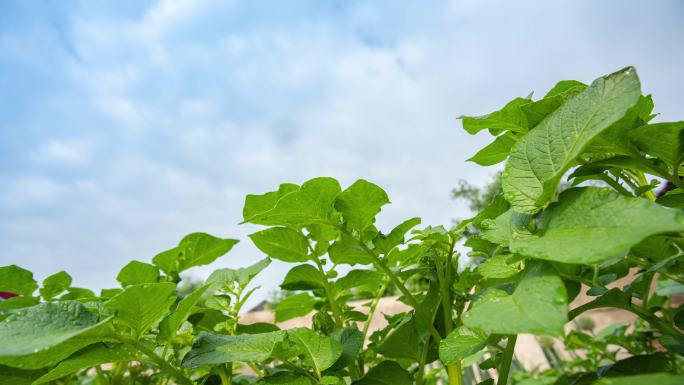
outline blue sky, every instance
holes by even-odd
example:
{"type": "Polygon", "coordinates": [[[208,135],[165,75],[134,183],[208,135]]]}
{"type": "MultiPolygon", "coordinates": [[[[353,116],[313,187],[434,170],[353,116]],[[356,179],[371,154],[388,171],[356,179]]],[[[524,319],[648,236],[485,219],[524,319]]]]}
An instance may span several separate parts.
{"type": "MultiPolygon", "coordinates": [[[[684,6],[678,1],[402,1],[90,1],[7,1],[0,2],[0,265],[15,263],[33,270],[39,279],[64,268],[74,276],[76,284],[96,289],[113,285],[117,270],[132,258],[147,261],[157,252],[173,246],[184,235],[195,230],[244,240],[234,251],[209,268],[198,268],[190,273],[201,277],[215,267],[242,266],[262,258],[245,237],[255,228],[239,225],[244,194],[269,191],[282,182],[300,182],[322,174],[337,177],[346,185],[361,177],[385,187],[393,203],[378,218],[382,229],[411,216],[421,216],[428,224],[449,224],[452,218],[469,215],[463,204],[449,200],[449,191],[461,177],[481,186],[493,172],[463,162],[490,138],[464,134],[455,116],[490,112],[516,96],[545,93],[558,79],[587,81],[630,64],[637,66],[646,93],[653,93],[660,121],[683,118],[684,6]]],[[[276,262],[261,279],[261,295],[276,287],[286,267],[276,262]]]]}

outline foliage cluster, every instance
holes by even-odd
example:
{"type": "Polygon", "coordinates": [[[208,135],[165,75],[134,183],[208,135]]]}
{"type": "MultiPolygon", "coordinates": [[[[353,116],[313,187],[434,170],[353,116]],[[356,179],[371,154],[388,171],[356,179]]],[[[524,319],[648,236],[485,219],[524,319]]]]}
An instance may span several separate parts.
{"type": "Polygon", "coordinates": [[[472,135],[486,129],[496,139],[470,159],[483,166],[506,162],[501,178],[501,192],[474,216],[449,229],[442,226],[419,228],[420,218],[410,218],[385,233],[375,226],[375,217],[390,200],[379,186],[362,179],[343,189],[335,178],[319,177],[299,185],[287,183],[270,192],[245,197],[243,221],[264,227],[249,238],[268,257],[246,268],[216,270],[202,286],[180,297],[178,287],[180,273],[194,266],[209,264],[230,251],[238,241],[195,232],[148,262],[131,261],[116,276],[122,287],[95,292],[71,286],[71,276],[61,271],[38,284],[29,271],[13,265],[0,268],[0,292],[18,294],[0,303],[0,384],[141,384],[376,385],[492,383],[507,383],[632,385],[681,384],[684,349],[684,308],[675,306],[672,299],[684,291],[682,253],[684,225],[684,184],[680,177],[684,148],[684,122],[652,123],[653,100],[642,94],[636,71],[630,67],[597,79],[590,86],[576,81],[561,81],[541,99],[517,98],[487,116],[462,117],[463,128],[472,135]],[[280,286],[297,294],[285,297],[274,310],[277,323],[313,312],[313,327],[282,330],[272,323],[240,324],[238,314],[254,290],[251,280],[270,264],[270,258],[293,264],[280,286]],[[551,370],[511,373],[517,336],[525,333],[542,336],[551,370]],[[641,321],[596,332],[578,316],[596,308],[618,308],[637,315],[641,321]],[[368,325],[390,284],[397,289],[410,312],[386,316],[388,326],[372,333],[368,325]],[[467,269],[457,269],[462,247],[477,262],[467,269]],[[370,298],[364,309],[350,307],[349,298],[360,295],[370,298]],[[662,180],[677,187],[657,198],[653,191],[662,180]],[[582,290],[592,299],[579,306],[569,306],[582,290]],[[553,344],[564,343],[572,359],[563,359],[553,344]],[[427,284],[408,288],[406,282],[417,277],[427,284]],[[629,278],[627,286],[615,287],[615,280],[629,278]],[[559,185],[565,177],[570,187],[559,193],[559,185]]]}

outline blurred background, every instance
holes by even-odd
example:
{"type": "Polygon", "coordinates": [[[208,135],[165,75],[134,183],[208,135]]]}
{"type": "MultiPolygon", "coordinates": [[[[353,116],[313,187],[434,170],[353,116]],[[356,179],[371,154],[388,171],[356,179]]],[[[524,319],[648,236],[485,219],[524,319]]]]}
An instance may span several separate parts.
{"type": "MultiPolygon", "coordinates": [[[[156,253],[172,247],[187,233],[198,231],[243,240],[233,251],[210,266],[193,269],[187,274],[201,279],[215,268],[246,266],[263,257],[245,236],[257,228],[239,224],[245,194],[272,191],[282,182],[300,183],[315,176],[334,176],[345,186],[362,177],[384,187],[393,203],[380,213],[378,227],[384,231],[408,217],[421,216],[424,224],[447,225],[470,214],[466,202],[450,199],[459,179],[483,187],[498,169],[487,170],[464,161],[492,139],[486,134],[471,136],[463,131],[456,116],[487,114],[517,96],[542,95],[560,79],[575,79],[585,82],[628,65],[637,66],[645,93],[653,93],[659,120],[682,120],[684,101],[684,3],[680,1],[504,1],[474,0],[432,1],[217,1],[209,0],[111,1],[5,1],[0,2],[0,265],[17,264],[34,272],[37,280],[63,269],[74,276],[74,285],[95,289],[114,286],[117,271],[132,258],[148,262],[156,253]]],[[[263,286],[251,301],[258,302],[279,285],[286,269],[276,261],[257,280],[263,286]]]]}

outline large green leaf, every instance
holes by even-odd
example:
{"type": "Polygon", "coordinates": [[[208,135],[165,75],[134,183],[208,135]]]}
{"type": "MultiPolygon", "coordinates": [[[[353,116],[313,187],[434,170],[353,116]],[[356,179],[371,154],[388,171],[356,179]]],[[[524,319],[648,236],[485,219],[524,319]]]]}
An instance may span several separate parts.
{"type": "Polygon", "coordinates": [[[334,364],[333,369],[341,369],[353,362],[356,358],[358,353],[363,346],[364,340],[364,336],[362,332],[354,326],[351,326],[336,330],[329,336],[342,345],[342,352],[339,358],[334,364]]]}
{"type": "Polygon", "coordinates": [[[420,346],[420,337],[414,317],[412,317],[403,321],[388,334],[374,347],[374,351],[379,353],[388,358],[406,359],[419,360],[421,352],[415,347],[420,346]]]}
{"type": "Polygon", "coordinates": [[[20,295],[29,296],[38,288],[38,285],[33,278],[33,273],[16,265],[0,266],[0,291],[9,292],[20,295]]]}
{"type": "Polygon", "coordinates": [[[603,378],[593,383],[595,385],[681,385],[684,381],[684,375],[676,375],[668,373],[658,373],[656,374],[644,374],[631,376],[603,378]]]}
{"type": "Polygon", "coordinates": [[[246,196],[243,211],[243,219],[246,223],[249,218],[261,213],[268,211],[274,208],[279,199],[285,195],[300,189],[298,185],[289,183],[285,183],[280,185],[278,190],[259,195],[250,194],[246,196]]]}
{"type": "Polygon", "coordinates": [[[203,333],[199,335],[192,349],[187,354],[183,360],[183,366],[194,368],[204,365],[213,365],[236,361],[247,362],[257,362],[269,360],[277,346],[284,340],[285,334],[284,330],[266,333],[254,334],[230,335],[220,335],[203,333]]]}
{"type": "Polygon", "coordinates": [[[165,282],[159,283],[136,285],[130,286],[120,293],[108,300],[105,304],[105,308],[116,314],[116,321],[129,327],[135,331],[138,335],[156,326],[169,311],[169,307],[176,299],[172,294],[176,288],[176,284],[165,282]]]}
{"type": "Polygon", "coordinates": [[[352,383],[354,385],[411,385],[414,383],[410,373],[409,373],[397,363],[393,361],[383,361],[371,369],[360,379],[352,383]]]}
{"type": "Polygon", "coordinates": [[[636,104],[640,96],[640,83],[634,68],[630,67],[595,80],[589,88],[566,102],[519,140],[513,147],[503,175],[502,185],[506,198],[519,213],[535,213],[548,204],[554,197],[559,182],[565,172],[574,164],[575,160],[592,140],[624,116],[629,109],[636,104]]]}
{"type": "Polygon", "coordinates": [[[71,276],[64,271],[61,271],[52,275],[51,275],[44,279],[40,293],[43,298],[48,301],[60,294],[66,290],[71,286],[72,280],[71,276]]]}
{"type": "Polygon", "coordinates": [[[98,316],[88,310],[82,303],[75,301],[62,301],[54,303],[44,303],[15,312],[0,322],[0,364],[27,369],[35,369],[50,366],[62,360],[85,346],[102,340],[109,325],[109,320],[98,322],[98,316]]]}
{"type": "Polygon", "coordinates": [[[330,367],[335,363],[342,353],[343,349],[340,343],[326,336],[320,334],[310,329],[304,328],[298,328],[287,331],[288,338],[298,349],[303,357],[304,364],[313,368],[315,372],[319,374],[324,370],[330,367]]]}
{"type": "Polygon", "coordinates": [[[482,116],[461,116],[463,127],[469,134],[474,134],[484,129],[488,128],[492,134],[497,135],[503,131],[522,132],[526,132],[528,128],[527,120],[525,115],[520,108],[531,101],[529,98],[516,98],[504,106],[501,110],[482,116]]]}
{"type": "Polygon", "coordinates": [[[574,96],[584,91],[588,86],[578,81],[571,80],[559,81],[542,99],[521,106],[521,110],[525,113],[529,127],[532,128],[539,124],[540,122],[574,96]]]}
{"type": "Polygon", "coordinates": [[[497,279],[508,278],[520,272],[519,267],[514,263],[509,263],[509,261],[516,258],[510,254],[499,254],[489,258],[477,267],[475,270],[485,278],[497,279]]]}
{"type": "Polygon", "coordinates": [[[559,202],[554,204],[542,213],[537,234],[532,234],[514,229],[511,235],[510,250],[525,256],[567,263],[578,263],[591,264],[626,253],[629,249],[651,235],[667,232],[684,231],[684,215],[681,211],[663,207],[644,198],[627,197],[607,189],[589,187],[568,189],[559,196],[559,202]]]}
{"type": "Polygon", "coordinates": [[[0,365],[0,384],[5,385],[31,385],[33,381],[42,376],[45,372],[45,370],[24,370],[0,365]]]}
{"type": "Polygon", "coordinates": [[[440,358],[445,365],[450,365],[482,350],[486,345],[487,336],[462,326],[454,330],[445,338],[440,342],[439,349],[439,354],[440,358]]]}
{"type": "Polygon", "coordinates": [[[80,351],[60,363],[54,368],[44,375],[33,382],[33,385],[37,385],[53,381],[83,369],[106,363],[127,362],[135,359],[137,355],[134,350],[127,346],[123,345],[119,345],[112,347],[108,347],[103,344],[95,344],[80,351]]]}
{"type": "Polygon", "coordinates": [[[170,274],[177,274],[192,267],[211,263],[231,250],[234,245],[238,243],[238,240],[232,239],[223,239],[204,233],[193,233],[186,236],[180,241],[179,245],[173,248],[156,255],[153,259],[153,263],[162,270],[170,274]]]}
{"type": "Polygon", "coordinates": [[[466,326],[472,329],[479,329],[487,333],[500,334],[510,334],[529,333],[537,335],[548,335],[561,336],[563,332],[563,327],[567,320],[567,296],[565,287],[561,279],[552,267],[545,263],[540,262],[528,264],[521,280],[512,295],[494,296],[476,301],[472,309],[464,314],[463,321],[466,326]]]}
{"type": "Polygon", "coordinates": [[[336,280],[333,285],[336,292],[341,292],[352,289],[374,291],[382,284],[384,276],[383,274],[373,270],[351,270],[344,276],[336,280]]]}
{"type": "Polygon", "coordinates": [[[204,293],[211,285],[206,285],[201,287],[189,294],[180,301],[177,306],[176,309],[163,319],[160,324],[158,338],[161,341],[168,341],[172,339],[180,326],[188,317],[191,313],[192,309],[204,293]]]}
{"type": "Polygon", "coordinates": [[[373,263],[373,259],[359,243],[356,239],[343,233],[330,247],[328,251],[331,261],[336,264],[348,264],[352,265],[359,264],[369,264],[373,263]]]}
{"type": "Polygon", "coordinates": [[[304,316],[311,312],[318,301],[318,300],[305,293],[300,293],[285,298],[276,305],[275,314],[275,318],[276,322],[282,322],[294,318],[304,316]]]}
{"type": "Polygon", "coordinates": [[[285,227],[272,227],[249,235],[249,236],[257,248],[272,258],[288,262],[304,262],[309,260],[308,249],[309,244],[305,236],[299,232],[285,227]]]}
{"type": "Polygon", "coordinates": [[[324,177],[309,180],[303,184],[300,189],[282,195],[273,208],[267,211],[256,213],[249,217],[244,218],[246,222],[270,226],[302,226],[328,220],[333,208],[336,196],[340,193],[341,189],[338,181],[332,178],[324,177]]]}
{"type": "Polygon", "coordinates": [[[341,212],[348,227],[360,231],[364,229],[375,221],[375,217],[380,211],[382,206],[389,203],[389,199],[385,191],[378,186],[365,180],[358,180],[337,196],[335,203],[335,208],[341,212]]]}
{"type": "Polygon", "coordinates": [[[663,123],[645,125],[630,132],[630,138],[640,149],[648,154],[664,161],[673,167],[678,168],[682,160],[682,133],[684,130],[684,122],[663,123]]]}
{"type": "Polygon", "coordinates": [[[125,265],[121,270],[117,276],[117,281],[119,281],[123,287],[127,286],[146,283],[153,283],[158,281],[159,277],[159,270],[153,265],[134,260],[125,265]]]}
{"type": "Polygon", "coordinates": [[[482,166],[490,166],[504,161],[509,155],[511,149],[517,140],[510,134],[506,133],[499,136],[490,144],[480,150],[474,155],[467,160],[482,166]]]}
{"type": "Polygon", "coordinates": [[[280,287],[285,290],[308,290],[323,289],[325,285],[324,282],[324,278],[319,270],[314,266],[306,264],[296,266],[289,271],[280,287]]]}

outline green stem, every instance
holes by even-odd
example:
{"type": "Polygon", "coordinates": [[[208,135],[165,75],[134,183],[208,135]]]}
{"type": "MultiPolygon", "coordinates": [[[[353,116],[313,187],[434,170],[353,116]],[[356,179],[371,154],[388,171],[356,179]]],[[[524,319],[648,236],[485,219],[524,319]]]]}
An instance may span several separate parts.
{"type": "Polygon", "coordinates": [[[108,385],[109,383],[107,380],[105,375],[104,374],[100,365],[99,365],[95,367],[97,376],[98,382],[99,385],[108,385]]]}
{"type": "Polygon", "coordinates": [[[322,281],[331,310],[335,323],[338,328],[342,327],[343,323],[343,317],[340,309],[335,299],[335,294],[328,280],[327,275],[319,258],[312,254],[312,259],[315,263],[321,275],[322,281]]]}
{"type": "Polygon", "coordinates": [[[282,364],[292,370],[307,377],[315,383],[319,383],[320,377],[316,377],[311,375],[309,372],[298,367],[292,363],[286,360],[282,360],[282,364]]]}
{"type": "Polygon", "coordinates": [[[517,338],[517,335],[509,335],[506,347],[502,358],[501,365],[499,372],[499,377],[496,385],[506,385],[508,380],[509,375],[517,338]]]}
{"type": "MultiPolygon", "coordinates": [[[[445,330],[447,337],[453,329],[452,308],[452,303],[450,287],[451,285],[451,276],[453,252],[455,247],[455,241],[451,242],[449,252],[447,256],[445,265],[442,269],[439,262],[436,264],[442,298],[443,318],[445,330]]],[[[461,361],[459,360],[456,362],[445,367],[448,375],[450,385],[462,385],[462,372],[461,361]]]]}
{"type": "Polygon", "coordinates": [[[420,353],[419,362],[416,374],[416,385],[423,385],[423,380],[426,362],[431,340],[429,336],[425,344],[424,344],[420,353]]]}
{"type": "Polygon", "coordinates": [[[221,380],[221,384],[224,385],[232,385],[232,363],[225,363],[227,364],[220,365],[217,367],[217,371],[219,376],[221,380]]]}
{"type": "Polygon", "coordinates": [[[193,382],[182,373],[182,372],[171,365],[165,360],[163,359],[150,349],[136,342],[123,339],[122,341],[130,345],[141,352],[147,356],[161,368],[169,374],[176,378],[179,384],[180,385],[193,385],[193,382]]]}
{"type": "Polygon", "coordinates": [[[388,282],[386,278],[385,278],[380,288],[370,304],[369,311],[366,322],[365,322],[363,330],[363,342],[366,339],[372,319],[373,318],[380,299],[384,294],[387,287],[388,282]]]}

